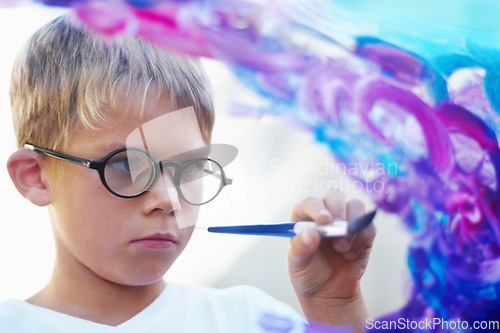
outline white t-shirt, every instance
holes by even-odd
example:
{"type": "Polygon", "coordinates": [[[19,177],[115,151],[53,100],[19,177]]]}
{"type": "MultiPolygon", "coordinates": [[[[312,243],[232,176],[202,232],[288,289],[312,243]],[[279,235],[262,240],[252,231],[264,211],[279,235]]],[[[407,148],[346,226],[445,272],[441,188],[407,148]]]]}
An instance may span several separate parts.
{"type": "Polygon", "coordinates": [[[215,289],[207,287],[197,287],[171,283],[167,283],[165,288],[157,298],[141,312],[125,322],[115,327],[101,324],[64,314],[45,308],[33,305],[21,300],[10,299],[0,303],[0,333],[22,333],[26,332],[47,333],[68,333],[72,332],[83,333],[112,333],[172,332],[177,333],[189,332],[200,333],[206,332],[213,333],[224,332],[233,333],[256,332],[302,332],[306,323],[305,319],[289,306],[275,299],[256,288],[247,286],[241,286],[224,289],[215,289]]]}

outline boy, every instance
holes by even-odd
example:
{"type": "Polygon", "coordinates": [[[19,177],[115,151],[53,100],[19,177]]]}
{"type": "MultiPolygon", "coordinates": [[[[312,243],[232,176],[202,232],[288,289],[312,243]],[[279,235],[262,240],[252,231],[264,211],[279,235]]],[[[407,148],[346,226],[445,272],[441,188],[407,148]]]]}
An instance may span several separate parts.
{"type": "MultiPolygon", "coordinates": [[[[196,186],[199,172],[205,172],[212,176],[219,163],[207,159],[205,151],[209,146],[214,117],[206,81],[197,62],[156,48],[138,39],[121,39],[102,43],[69,17],[60,17],[36,32],[14,65],[10,94],[18,148],[11,156],[6,167],[18,191],[35,205],[48,206],[56,245],[56,259],[52,277],[42,290],[25,301],[10,300],[0,304],[0,332],[255,332],[278,325],[282,331],[301,332],[303,320],[288,307],[253,288],[241,287],[218,290],[165,283],[162,277],[185,247],[192,233],[200,204],[205,203],[206,187],[196,186]]],[[[359,281],[364,272],[375,233],[373,226],[352,237],[333,241],[321,240],[317,232],[305,231],[290,242],[288,265],[292,283],[308,320],[329,324],[350,326],[357,331],[362,331],[368,314],[359,287],[359,281]]],[[[298,204],[292,212],[292,220],[312,220],[326,224],[336,218],[350,219],[364,211],[360,201],[347,201],[340,191],[331,191],[323,199],[309,198],[298,204]]],[[[220,170],[216,177],[219,191],[230,182],[220,170]]]]}

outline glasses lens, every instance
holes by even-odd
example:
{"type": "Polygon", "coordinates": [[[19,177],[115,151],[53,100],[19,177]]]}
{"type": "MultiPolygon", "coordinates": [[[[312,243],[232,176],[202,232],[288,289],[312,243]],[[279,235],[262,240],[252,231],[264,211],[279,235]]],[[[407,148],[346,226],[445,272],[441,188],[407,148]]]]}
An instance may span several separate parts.
{"type": "Polygon", "coordinates": [[[195,160],[184,166],[179,185],[184,198],[191,203],[196,205],[203,204],[213,199],[220,191],[223,178],[222,170],[219,164],[213,161],[206,159],[198,159],[200,160],[195,160]]]}
{"type": "Polygon", "coordinates": [[[110,189],[119,195],[128,196],[139,194],[149,187],[154,177],[154,166],[152,161],[144,152],[133,150],[128,150],[115,154],[107,163],[104,172],[106,182],[110,189]]]}

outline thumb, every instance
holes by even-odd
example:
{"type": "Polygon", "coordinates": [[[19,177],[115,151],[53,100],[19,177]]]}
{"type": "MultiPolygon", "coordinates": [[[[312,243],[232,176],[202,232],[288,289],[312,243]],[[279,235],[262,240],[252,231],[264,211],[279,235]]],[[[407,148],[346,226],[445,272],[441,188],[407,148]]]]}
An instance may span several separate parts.
{"type": "Polygon", "coordinates": [[[292,239],[290,245],[288,253],[288,261],[290,272],[299,271],[305,268],[309,263],[313,255],[319,246],[321,239],[321,237],[317,231],[313,230],[305,230],[299,234],[292,239]]]}

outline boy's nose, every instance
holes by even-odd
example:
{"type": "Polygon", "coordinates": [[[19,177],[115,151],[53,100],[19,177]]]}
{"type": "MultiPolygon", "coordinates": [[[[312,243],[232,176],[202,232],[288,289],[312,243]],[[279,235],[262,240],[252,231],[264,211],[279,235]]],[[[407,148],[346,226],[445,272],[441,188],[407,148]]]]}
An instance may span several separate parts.
{"type": "Polygon", "coordinates": [[[152,205],[150,210],[162,210],[165,214],[169,214],[173,212],[180,211],[181,207],[180,200],[178,193],[173,180],[173,175],[171,171],[167,168],[162,168],[162,171],[150,188],[148,190],[149,194],[147,195],[152,198],[152,205]]]}

